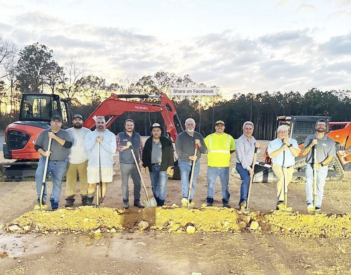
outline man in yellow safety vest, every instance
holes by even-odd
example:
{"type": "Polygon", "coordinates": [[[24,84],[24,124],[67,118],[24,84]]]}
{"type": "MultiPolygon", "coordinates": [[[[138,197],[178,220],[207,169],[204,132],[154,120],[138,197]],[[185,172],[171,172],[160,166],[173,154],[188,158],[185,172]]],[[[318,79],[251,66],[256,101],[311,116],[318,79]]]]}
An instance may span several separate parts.
{"type": "Polygon", "coordinates": [[[235,150],[235,141],[231,135],[224,133],[225,128],[225,124],[221,119],[215,123],[215,133],[208,135],[205,139],[205,144],[208,149],[208,153],[207,157],[208,159],[207,180],[208,184],[207,197],[207,206],[213,206],[213,199],[215,192],[215,185],[218,176],[220,178],[222,189],[222,197],[223,207],[230,208],[229,201],[230,195],[228,186],[229,182],[229,171],[231,155],[235,150]]]}

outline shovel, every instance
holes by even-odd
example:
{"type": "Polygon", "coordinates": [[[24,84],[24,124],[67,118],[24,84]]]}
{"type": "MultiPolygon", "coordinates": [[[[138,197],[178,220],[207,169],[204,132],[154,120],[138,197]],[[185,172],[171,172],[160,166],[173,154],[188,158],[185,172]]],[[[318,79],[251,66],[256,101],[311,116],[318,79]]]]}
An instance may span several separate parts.
{"type": "Polygon", "coordinates": [[[286,158],[285,151],[283,152],[284,158],[283,172],[284,180],[284,208],[279,210],[282,210],[284,212],[292,212],[292,207],[288,207],[287,204],[288,198],[287,194],[288,194],[287,174],[287,169],[285,163],[286,158]]]}
{"type": "Polygon", "coordinates": [[[98,142],[98,162],[99,176],[99,180],[96,187],[96,207],[99,207],[100,205],[100,197],[102,197],[102,188],[101,177],[101,173],[100,156],[100,142],[98,142]]]}
{"type": "MultiPolygon", "coordinates": [[[[43,196],[44,190],[46,186],[46,180],[48,164],[50,156],[47,156],[46,159],[44,170],[42,183],[41,187],[40,202],[40,206],[39,204],[40,210],[44,210],[42,209],[43,203],[43,196]]],[[[47,151],[50,151],[51,148],[52,138],[49,138],[48,147],[47,151]]]]}
{"type": "Polygon", "coordinates": [[[136,166],[142,183],[146,196],[147,200],[145,201],[144,202],[144,206],[147,207],[157,207],[157,203],[154,197],[150,198],[149,197],[144,181],[141,173],[139,165],[136,159],[135,154],[132,148],[131,147],[131,152],[136,166]]]}
{"type": "Polygon", "coordinates": [[[314,149],[314,153],[313,170],[313,196],[314,206],[314,210],[316,207],[317,191],[317,170],[314,166],[314,165],[317,161],[317,155],[316,146],[314,146],[313,151],[314,149]]]}
{"type": "MultiPolygon", "coordinates": [[[[245,209],[242,211],[246,213],[250,212],[249,205],[251,190],[252,185],[254,176],[253,174],[251,175],[250,176],[250,181],[248,193],[247,203],[245,209]]],[[[257,149],[255,146],[254,156],[252,166],[253,172],[254,170],[257,157],[257,149]]]]}
{"type": "MultiPolygon", "coordinates": [[[[188,199],[187,203],[188,205],[188,209],[190,206],[190,198],[192,189],[192,185],[194,173],[195,163],[196,165],[196,160],[193,160],[192,168],[191,173],[189,187],[188,195],[188,199]]],[[[195,145],[195,149],[194,156],[198,155],[197,154],[198,145],[196,143],[195,145]]]]}

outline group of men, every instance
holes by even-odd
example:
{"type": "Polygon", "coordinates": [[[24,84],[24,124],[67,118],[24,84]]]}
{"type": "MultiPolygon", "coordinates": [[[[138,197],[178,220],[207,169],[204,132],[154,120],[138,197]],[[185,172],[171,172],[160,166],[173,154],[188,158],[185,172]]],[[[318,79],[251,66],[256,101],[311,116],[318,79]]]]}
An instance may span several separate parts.
{"type": "MultiPolygon", "coordinates": [[[[77,113],[73,118],[72,127],[67,130],[62,130],[62,119],[58,116],[53,116],[50,123],[51,128],[42,131],[35,144],[35,148],[41,155],[36,173],[36,184],[38,197],[37,206],[42,200],[42,204],[45,208],[47,195],[46,184],[40,201],[42,182],[45,171],[52,174],[53,189],[50,199],[52,210],[58,209],[63,176],[66,172],[66,207],[72,207],[75,200],[77,177],[79,177],[82,206],[92,205],[97,183],[101,183],[101,191],[99,203],[103,204],[107,189],[107,184],[113,181],[113,154],[118,151],[122,181],[121,185],[124,209],[129,209],[129,190],[128,181],[131,176],[134,186],[134,207],[145,208],[140,201],[141,183],[140,167],[144,167],[150,177],[153,194],[158,206],[164,206],[167,194],[167,185],[168,177],[173,174],[174,158],[174,150],[172,142],[163,135],[163,129],[158,123],[154,123],[151,128],[151,135],[146,141],[144,146],[141,137],[134,129],[135,125],[133,120],[129,119],[125,121],[125,130],[116,136],[106,128],[106,122],[103,116],[95,117],[96,128],[93,132],[83,126],[83,117],[77,113]],[[50,158],[46,168],[46,158],[50,158]]],[[[221,182],[223,207],[230,208],[229,173],[231,155],[236,149],[236,169],[242,180],[240,191],[239,209],[246,208],[248,199],[250,186],[254,172],[254,157],[255,151],[260,149],[260,145],[253,136],[254,124],[248,121],[243,124],[243,134],[235,141],[233,137],[224,132],[226,124],[221,119],[215,123],[215,132],[209,135],[204,139],[202,135],[195,131],[196,124],[194,119],[190,118],[185,121],[185,131],[178,135],[175,145],[181,177],[182,198],[181,202],[182,206],[194,205],[193,200],[196,189],[196,184],[200,169],[200,162],[201,154],[207,154],[208,161],[207,176],[207,206],[212,206],[214,202],[215,186],[218,176],[221,182]]],[[[321,208],[324,185],[328,170],[328,164],[335,155],[335,143],[325,135],[326,127],[326,121],[318,121],[316,125],[316,134],[308,137],[304,144],[302,155],[307,155],[306,179],[306,199],[308,211],[312,210],[314,202],[312,195],[313,169],[317,170],[317,193],[316,210],[321,208]]],[[[295,140],[288,138],[288,127],[280,126],[277,131],[277,138],[268,145],[268,155],[272,158],[273,170],[278,179],[277,188],[277,210],[284,202],[284,176],[288,185],[291,181],[294,169],[295,159],[300,150],[295,140]]]]}

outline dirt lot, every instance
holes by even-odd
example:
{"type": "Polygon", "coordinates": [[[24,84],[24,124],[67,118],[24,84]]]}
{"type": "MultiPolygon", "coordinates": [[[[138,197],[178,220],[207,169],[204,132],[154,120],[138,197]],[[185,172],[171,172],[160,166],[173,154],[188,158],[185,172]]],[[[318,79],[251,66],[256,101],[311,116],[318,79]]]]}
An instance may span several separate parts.
{"type": "MultiPolygon", "coordinates": [[[[104,235],[99,239],[77,235],[56,235],[40,236],[36,234],[20,235],[10,234],[0,231],[0,253],[7,252],[9,256],[0,259],[0,274],[190,274],[198,272],[204,274],[351,274],[350,251],[351,239],[313,239],[250,233],[221,234],[217,233],[200,233],[192,235],[180,234],[168,234],[152,231],[140,233],[124,232],[104,235]]],[[[0,224],[6,223],[31,210],[36,196],[34,182],[20,182],[18,183],[0,183],[0,224]]],[[[330,213],[351,213],[350,188],[351,177],[349,174],[344,182],[333,185],[326,184],[323,211],[330,213]]],[[[269,211],[275,208],[275,184],[254,184],[252,192],[251,210],[269,211]]],[[[120,171],[117,161],[114,182],[109,187],[105,207],[122,207],[120,171]]],[[[289,204],[296,211],[305,212],[305,193],[303,184],[292,184],[289,190],[289,204]]],[[[195,197],[196,206],[200,207],[205,202],[207,186],[206,181],[206,155],[201,160],[202,164],[195,197]]],[[[168,193],[166,204],[181,203],[181,190],[180,181],[168,181],[168,193]]],[[[231,205],[236,207],[238,202],[240,181],[230,176],[231,205]]],[[[221,207],[220,187],[217,183],[216,205],[221,207]]],[[[150,186],[150,179],[144,174],[145,183],[150,186]]],[[[132,200],[132,183],[130,183],[130,200],[132,200]]],[[[62,199],[63,205],[65,185],[63,186],[62,199]]],[[[79,206],[80,200],[77,195],[77,201],[79,206]]],[[[142,192],[142,199],[146,198],[142,192]]]]}

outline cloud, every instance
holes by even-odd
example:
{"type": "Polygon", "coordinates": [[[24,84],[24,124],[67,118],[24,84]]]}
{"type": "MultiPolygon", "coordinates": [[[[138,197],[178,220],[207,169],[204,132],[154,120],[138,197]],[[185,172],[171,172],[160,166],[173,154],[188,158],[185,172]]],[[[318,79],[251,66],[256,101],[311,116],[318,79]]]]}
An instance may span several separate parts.
{"type": "Polygon", "coordinates": [[[303,12],[307,11],[308,12],[312,11],[316,11],[316,9],[314,5],[306,4],[300,4],[296,11],[299,12],[303,12]]]}
{"type": "Polygon", "coordinates": [[[351,55],[351,33],[349,33],[349,34],[341,36],[332,37],[329,41],[320,45],[320,50],[326,53],[333,55],[351,55]]]}
{"type": "Polygon", "coordinates": [[[63,35],[58,35],[52,36],[44,35],[43,37],[42,35],[40,39],[41,43],[42,43],[50,45],[54,45],[55,47],[59,47],[64,49],[71,48],[93,49],[98,49],[105,46],[104,45],[104,44],[100,42],[90,41],[86,41],[78,39],[74,39],[67,37],[63,35]]]}
{"type": "Polygon", "coordinates": [[[272,47],[292,46],[296,47],[297,46],[306,46],[313,43],[313,39],[312,37],[308,35],[307,30],[296,30],[292,31],[287,31],[271,34],[266,35],[259,38],[259,41],[264,44],[268,45],[272,47]]]}
{"type": "Polygon", "coordinates": [[[55,17],[53,17],[43,12],[39,11],[34,11],[36,12],[29,12],[21,14],[18,16],[16,18],[17,23],[23,25],[30,25],[45,28],[51,27],[55,25],[63,25],[64,22],[59,19],[55,17]]]}

